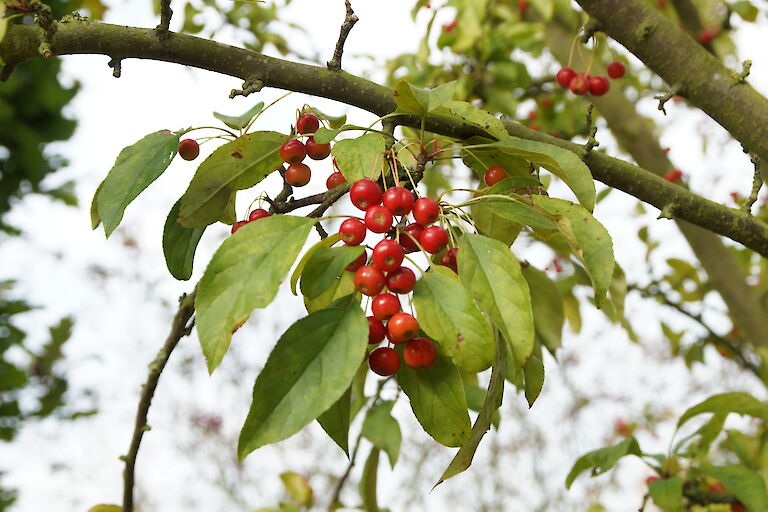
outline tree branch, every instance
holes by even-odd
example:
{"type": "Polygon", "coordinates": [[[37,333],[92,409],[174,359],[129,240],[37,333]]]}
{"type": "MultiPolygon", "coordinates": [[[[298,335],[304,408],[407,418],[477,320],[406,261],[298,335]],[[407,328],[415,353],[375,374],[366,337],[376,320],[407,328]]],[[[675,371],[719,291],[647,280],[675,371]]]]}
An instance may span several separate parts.
{"type": "Polygon", "coordinates": [[[688,101],[702,110],[722,126],[747,149],[768,160],[768,100],[740,78],[738,73],[726,67],[695,40],[642,0],[577,0],[580,6],[592,17],[599,21],[604,32],[623,45],[675,89],[679,88],[688,101]]]}
{"type": "Polygon", "coordinates": [[[327,62],[328,69],[334,71],[340,71],[343,52],[346,40],[353,27],[359,20],[358,16],[353,11],[349,0],[345,0],[346,13],[344,21],[341,27],[339,36],[332,59],[327,62]]]}
{"type": "MultiPolygon", "coordinates": [[[[396,106],[390,89],[342,71],[334,72],[322,68],[269,57],[247,50],[196,37],[178,34],[164,42],[149,36],[151,30],[86,21],[61,25],[55,36],[55,53],[60,54],[101,54],[173,62],[238,77],[261,76],[265,86],[289,90],[335,100],[383,116],[394,111],[396,106]]],[[[677,217],[699,225],[739,242],[768,258],[768,225],[741,212],[705,199],[631,164],[598,152],[590,152],[583,156],[595,179],[632,195],[660,209],[672,209],[677,217]]],[[[0,45],[0,57],[11,66],[36,57],[42,34],[37,27],[12,25],[0,45]]],[[[488,136],[481,128],[452,119],[429,117],[425,126],[431,132],[464,139],[477,135],[488,136]]],[[[507,120],[505,125],[510,135],[560,146],[582,155],[582,146],[528,129],[517,123],[507,120]]],[[[398,116],[397,124],[420,127],[421,117],[414,115],[398,116]]],[[[768,136],[764,142],[768,146],[768,136]]]]}
{"type": "Polygon", "coordinates": [[[173,319],[171,331],[162,347],[153,361],[149,366],[148,378],[143,386],[135,420],[135,425],[129,449],[128,454],[121,458],[125,461],[124,478],[124,488],[122,512],[133,512],[133,492],[135,476],[135,467],[137,455],[144,432],[150,429],[147,423],[147,415],[161,374],[172,352],[181,338],[190,334],[192,327],[190,320],[194,312],[194,301],[196,293],[196,288],[192,293],[181,297],[179,307],[173,319]]]}

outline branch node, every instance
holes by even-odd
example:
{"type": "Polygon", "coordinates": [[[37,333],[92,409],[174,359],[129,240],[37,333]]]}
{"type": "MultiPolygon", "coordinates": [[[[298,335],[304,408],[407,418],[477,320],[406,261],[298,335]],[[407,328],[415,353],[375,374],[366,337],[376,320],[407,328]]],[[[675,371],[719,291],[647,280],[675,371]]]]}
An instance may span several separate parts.
{"type": "Polygon", "coordinates": [[[345,0],[346,12],[345,18],[340,30],[340,34],[335,49],[332,59],[327,62],[328,69],[332,71],[340,71],[344,46],[347,38],[353,27],[359,20],[358,16],[353,11],[349,0],[345,0]]]}
{"type": "Polygon", "coordinates": [[[657,95],[653,97],[659,101],[658,110],[662,111],[667,116],[666,108],[665,110],[665,105],[669,100],[678,95],[680,95],[680,92],[676,90],[671,91],[666,93],[662,95],[657,95]]]}
{"type": "Polygon", "coordinates": [[[750,158],[750,159],[754,166],[754,173],[751,192],[749,196],[741,206],[741,210],[745,213],[750,216],[752,215],[752,207],[757,200],[763,184],[763,181],[761,173],[760,158],[754,153],[746,151],[750,158]]]}
{"type": "Polygon", "coordinates": [[[668,219],[672,220],[675,219],[675,211],[677,207],[677,204],[673,202],[666,205],[662,208],[659,215],[656,219],[668,219]]]}
{"type": "Polygon", "coordinates": [[[108,63],[108,66],[113,69],[113,75],[116,79],[121,77],[121,67],[122,59],[113,57],[108,63]]]}
{"type": "Polygon", "coordinates": [[[635,31],[635,35],[638,41],[642,41],[648,38],[652,33],[655,29],[655,25],[651,23],[641,23],[635,31]]]}
{"type": "Polygon", "coordinates": [[[751,70],[752,62],[751,60],[745,60],[742,64],[742,72],[738,75],[737,84],[742,84],[746,83],[746,79],[749,75],[751,70]]]}
{"type": "Polygon", "coordinates": [[[256,93],[262,90],[264,86],[264,82],[258,77],[253,77],[245,80],[243,84],[243,90],[233,89],[230,93],[229,98],[232,99],[238,96],[246,97],[252,93],[256,93]]]}
{"type": "MultiPolygon", "coordinates": [[[[43,29],[44,33],[43,41],[49,45],[48,50],[52,52],[49,47],[53,45],[53,39],[57,29],[57,23],[53,16],[51,9],[49,6],[38,1],[30,5],[30,9],[35,15],[35,23],[43,29]]],[[[49,57],[51,55],[45,55],[42,50],[43,45],[41,43],[41,49],[40,53],[45,57],[49,57]]]]}
{"type": "Polygon", "coordinates": [[[160,11],[161,19],[155,30],[158,38],[163,39],[167,39],[170,35],[170,24],[173,13],[173,11],[170,6],[170,0],[161,0],[160,11]]]}
{"type": "Polygon", "coordinates": [[[593,36],[597,32],[601,31],[601,26],[599,22],[593,18],[589,18],[582,28],[583,33],[581,39],[582,44],[586,45],[593,36]]]}

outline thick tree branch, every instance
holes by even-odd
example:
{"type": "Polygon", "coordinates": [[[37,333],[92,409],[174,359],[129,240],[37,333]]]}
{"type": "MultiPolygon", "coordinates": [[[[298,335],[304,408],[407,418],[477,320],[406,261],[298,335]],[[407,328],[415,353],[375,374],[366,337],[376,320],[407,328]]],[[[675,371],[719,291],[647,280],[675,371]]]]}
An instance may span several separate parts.
{"type": "MultiPolygon", "coordinates": [[[[396,106],[390,89],[350,74],[269,57],[247,50],[196,37],[177,34],[163,42],[151,36],[151,30],[89,22],[62,24],[56,34],[54,49],[56,54],[100,54],[174,62],[245,79],[250,76],[260,76],[265,86],[295,91],[335,100],[383,116],[394,111],[396,106]]],[[[737,210],[730,209],[694,194],[630,163],[593,151],[583,156],[595,179],[632,195],[662,210],[673,212],[675,216],[706,228],[739,242],[768,258],[768,226],[737,210]]],[[[38,27],[13,25],[0,45],[0,57],[12,65],[37,57],[36,49],[43,34],[38,27]]],[[[447,118],[428,118],[426,128],[433,132],[459,138],[487,134],[478,127],[447,118]]],[[[583,152],[582,146],[530,130],[515,122],[506,121],[505,126],[511,135],[561,146],[579,154],[583,152]]],[[[398,118],[398,123],[416,127],[420,125],[420,117],[403,115],[398,118]]]]}
{"type": "Polygon", "coordinates": [[[756,91],[734,71],[726,67],[688,34],[681,30],[671,21],[660,14],[647,3],[640,0],[576,0],[591,17],[598,20],[604,31],[634,54],[669,84],[672,89],[681,91],[688,101],[705,112],[723,127],[749,150],[768,160],[768,100],[756,91]]]}
{"type": "Polygon", "coordinates": [[[147,415],[161,374],[172,352],[181,338],[190,334],[192,327],[190,321],[194,312],[194,304],[196,290],[189,295],[181,296],[179,307],[173,319],[171,332],[156,357],[150,365],[147,380],[143,386],[137,411],[134,430],[128,453],[123,459],[125,463],[124,476],[123,512],[133,512],[133,494],[136,459],[144,431],[150,430],[147,424],[147,415]]]}
{"type": "MultiPolygon", "coordinates": [[[[768,313],[756,296],[754,289],[747,284],[745,274],[735,256],[714,233],[690,223],[677,219],[675,221],[709,276],[710,282],[726,304],[734,321],[753,345],[768,346],[768,313]]],[[[604,118],[619,144],[641,167],[661,176],[674,167],[657,139],[653,123],[638,113],[634,103],[617,89],[603,96],[592,98],[593,103],[604,118]]],[[[568,62],[573,27],[559,18],[557,22],[549,24],[547,28],[547,43],[553,53],[564,66],[568,62]]]]}

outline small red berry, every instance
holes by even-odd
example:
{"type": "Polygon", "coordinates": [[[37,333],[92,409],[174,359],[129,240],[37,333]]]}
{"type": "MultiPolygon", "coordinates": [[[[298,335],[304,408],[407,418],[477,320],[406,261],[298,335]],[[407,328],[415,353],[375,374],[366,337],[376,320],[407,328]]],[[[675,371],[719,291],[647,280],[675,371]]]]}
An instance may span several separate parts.
{"type": "Polygon", "coordinates": [[[660,479],[658,476],[650,476],[645,479],[647,485],[650,485],[652,482],[657,481],[660,479]]]}
{"type": "Polygon", "coordinates": [[[458,20],[453,20],[453,21],[447,24],[443,24],[442,26],[442,30],[446,32],[451,32],[456,28],[458,24],[458,20]]]}
{"type": "Polygon", "coordinates": [[[364,265],[366,264],[367,260],[367,255],[365,251],[344,269],[349,270],[347,271],[355,272],[364,265]]]}
{"type": "Polygon", "coordinates": [[[401,310],[401,305],[399,299],[394,295],[390,293],[386,293],[375,296],[371,304],[371,308],[373,315],[377,320],[384,321],[389,319],[401,310]]]}
{"type": "Polygon", "coordinates": [[[727,491],[725,487],[722,483],[718,482],[715,483],[708,486],[708,491],[712,493],[726,493],[727,491]]]}
{"type": "Polygon", "coordinates": [[[437,221],[440,213],[440,207],[435,201],[429,198],[421,198],[416,200],[413,207],[413,215],[416,222],[423,226],[427,226],[437,221]]]}
{"type": "Polygon", "coordinates": [[[710,44],[716,35],[714,31],[709,29],[705,29],[698,35],[698,39],[701,44],[705,45],[710,44]]]}
{"type": "Polygon", "coordinates": [[[582,95],[586,94],[589,90],[589,85],[590,81],[588,76],[583,73],[579,73],[574,77],[569,85],[569,89],[576,95],[582,95]]]}
{"type": "Polygon", "coordinates": [[[528,126],[529,129],[536,131],[540,131],[540,127],[538,124],[534,123],[533,123],[528,126]]]}
{"type": "Polygon", "coordinates": [[[540,107],[544,109],[552,108],[553,102],[551,98],[547,96],[548,97],[543,97],[539,102],[540,107]]]}
{"type": "Polygon", "coordinates": [[[412,339],[418,335],[419,325],[415,317],[407,313],[400,312],[393,315],[389,320],[387,324],[387,330],[389,339],[395,344],[402,344],[412,339]]]}
{"type": "Polygon", "coordinates": [[[365,219],[366,228],[375,233],[384,233],[391,229],[393,221],[392,213],[385,206],[375,205],[370,207],[366,210],[365,219]]]}
{"type": "Polygon", "coordinates": [[[458,274],[457,260],[457,256],[458,248],[449,248],[443,255],[442,254],[439,264],[446,267],[450,268],[454,272],[458,274]]]}
{"type": "Polygon", "coordinates": [[[556,75],[556,80],[558,84],[564,88],[569,88],[571,82],[576,75],[576,73],[573,69],[568,67],[565,67],[560,69],[556,75]]]}
{"type": "Polygon", "coordinates": [[[314,133],[318,130],[320,126],[319,119],[315,115],[310,113],[306,113],[299,117],[296,123],[296,128],[299,134],[303,134],[314,133]]]}
{"type": "Polygon", "coordinates": [[[678,169],[675,168],[663,175],[663,179],[664,179],[670,182],[675,183],[679,181],[682,177],[683,173],[678,169]]]}
{"type": "Polygon", "coordinates": [[[731,512],[747,512],[747,510],[746,506],[740,503],[734,503],[732,504],[731,505],[731,512]]]}
{"type": "Polygon", "coordinates": [[[359,209],[364,211],[367,210],[369,206],[378,205],[381,203],[383,192],[377,183],[369,179],[363,179],[354,183],[350,190],[350,198],[352,203],[359,209]]]}
{"type": "Polygon", "coordinates": [[[403,359],[408,366],[414,369],[422,369],[427,368],[433,365],[437,358],[437,352],[434,344],[429,338],[416,338],[409,342],[405,347],[403,351],[403,359]]]}
{"type": "Polygon", "coordinates": [[[302,162],[306,156],[306,147],[302,142],[296,139],[289,139],[283,143],[280,149],[280,156],[283,161],[290,164],[302,162]]]}
{"type": "Polygon", "coordinates": [[[401,363],[400,357],[396,351],[389,347],[380,347],[371,352],[368,359],[371,370],[381,376],[387,376],[394,375],[400,369],[401,363]]]}
{"type": "Polygon", "coordinates": [[[527,114],[527,119],[531,121],[535,120],[538,116],[538,112],[534,111],[532,111],[527,114]]]}
{"type": "Polygon", "coordinates": [[[626,72],[626,68],[623,62],[615,61],[608,65],[607,69],[607,73],[610,78],[615,79],[619,79],[623,77],[626,72]]]}
{"type": "Polygon", "coordinates": [[[193,139],[184,139],[179,143],[178,150],[179,155],[185,160],[189,161],[194,160],[198,156],[200,151],[198,142],[193,139]]]}
{"type": "Polygon", "coordinates": [[[354,218],[350,218],[343,221],[340,226],[339,231],[342,240],[346,245],[353,246],[359,245],[365,239],[367,230],[366,229],[365,223],[358,219],[354,218]]]}
{"type": "Polygon", "coordinates": [[[602,76],[592,76],[589,80],[589,92],[594,96],[601,96],[608,92],[610,88],[610,82],[606,77],[602,76]]]}
{"type": "Polygon", "coordinates": [[[368,296],[375,296],[379,294],[384,287],[385,281],[384,274],[378,269],[371,265],[363,265],[355,272],[354,280],[355,288],[360,292],[368,296]]]}
{"type": "Polygon", "coordinates": [[[334,188],[344,183],[346,183],[346,179],[341,172],[337,171],[328,176],[326,182],[326,186],[329,190],[334,188]]]}
{"type": "Polygon", "coordinates": [[[402,187],[392,187],[385,191],[383,195],[383,205],[391,211],[394,216],[403,216],[408,214],[412,210],[414,203],[413,193],[402,187]]]}
{"type": "Polygon", "coordinates": [[[405,232],[400,234],[399,240],[406,253],[410,253],[419,251],[418,243],[420,243],[420,237],[424,230],[424,226],[417,223],[412,223],[404,228],[405,232]]]}
{"type": "Polygon", "coordinates": [[[386,334],[386,328],[383,323],[379,320],[372,316],[367,317],[369,328],[369,337],[368,344],[377,344],[381,342],[385,338],[386,334]]]}
{"type": "Polygon", "coordinates": [[[438,254],[448,243],[448,234],[446,230],[439,226],[430,226],[424,230],[421,236],[420,242],[425,251],[431,254],[438,254]]]}
{"type": "Polygon", "coordinates": [[[331,151],[331,147],[330,143],[322,144],[316,142],[313,137],[309,137],[305,144],[307,156],[314,160],[322,160],[326,158],[330,155],[331,151]]]}
{"type": "Polygon", "coordinates": [[[231,234],[233,234],[237,231],[243,226],[249,222],[244,220],[242,221],[238,221],[233,224],[231,230],[231,234]]]}
{"type": "Polygon", "coordinates": [[[622,436],[627,437],[631,435],[634,428],[633,426],[627,423],[623,420],[619,418],[615,422],[614,428],[617,433],[622,436]]]}
{"type": "Polygon", "coordinates": [[[385,239],[376,244],[373,250],[372,257],[372,261],[374,266],[384,272],[390,272],[399,268],[403,261],[405,252],[402,246],[393,240],[385,239]]]}
{"type": "Polygon", "coordinates": [[[406,294],[412,291],[416,282],[416,276],[412,269],[405,267],[401,267],[388,273],[386,277],[386,287],[392,292],[399,294],[406,294]]]}
{"type": "Polygon", "coordinates": [[[521,11],[525,11],[529,6],[529,2],[526,0],[519,0],[518,3],[518,7],[521,11]]]}
{"type": "Polygon", "coordinates": [[[270,216],[269,212],[266,210],[259,208],[258,209],[254,209],[249,215],[248,219],[249,221],[253,221],[270,216]]]}
{"type": "Polygon", "coordinates": [[[335,169],[340,170],[336,157],[333,157],[332,160],[333,165],[335,169]]]}
{"type": "Polygon", "coordinates": [[[508,176],[506,170],[501,166],[496,165],[489,168],[486,172],[484,176],[484,180],[487,186],[491,186],[499,182],[508,176]]]}
{"type": "Polygon", "coordinates": [[[285,181],[290,185],[294,187],[302,187],[309,183],[311,176],[311,170],[306,164],[300,163],[292,163],[287,167],[285,174],[285,181]]]}

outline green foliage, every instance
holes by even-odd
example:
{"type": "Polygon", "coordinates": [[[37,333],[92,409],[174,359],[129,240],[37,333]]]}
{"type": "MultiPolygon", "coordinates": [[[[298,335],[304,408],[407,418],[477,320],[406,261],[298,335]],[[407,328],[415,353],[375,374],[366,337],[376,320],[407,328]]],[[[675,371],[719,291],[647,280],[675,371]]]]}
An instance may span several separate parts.
{"type": "Polygon", "coordinates": [[[409,397],[412,410],[417,419],[426,432],[438,442],[446,446],[462,446],[470,437],[470,423],[462,381],[458,369],[441,353],[433,366],[420,370],[414,370],[404,365],[397,374],[397,380],[403,391],[409,397]]]}
{"type": "Polygon", "coordinates": [[[279,148],[287,138],[284,134],[273,132],[255,132],[242,136],[217,148],[213,153],[200,164],[188,188],[182,197],[179,221],[184,227],[204,227],[228,216],[227,209],[230,203],[230,199],[236,191],[249,188],[259,183],[269,174],[282,166],[282,161],[279,155],[279,148]]]}
{"type": "Polygon", "coordinates": [[[348,265],[363,253],[364,248],[357,246],[344,246],[335,248],[321,247],[316,248],[307,262],[301,275],[300,288],[305,300],[310,301],[317,298],[330,289],[336,284],[348,265]]]}
{"type": "Polygon", "coordinates": [[[682,510],[683,504],[683,480],[679,477],[673,477],[671,478],[661,479],[654,481],[649,484],[649,493],[655,504],[663,510],[670,512],[676,512],[682,510]]]}
{"type": "Polygon", "coordinates": [[[238,453],[241,459],[254,450],[264,445],[285,439],[296,433],[331,407],[347,390],[365,353],[368,327],[363,311],[349,297],[338,301],[329,308],[315,312],[293,324],[280,338],[255,382],[252,405],[240,435],[238,453]]]}
{"type": "Polygon", "coordinates": [[[222,244],[209,263],[199,285],[195,303],[197,332],[211,373],[217,367],[227,350],[233,333],[245,322],[255,308],[263,308],[271,303],[303,245],[315,221],[299,217],[275,215],[244,226],[222,244]]]}
{"type": "Polygon", "coordinates": [[[690,419],[700,414],[707,413],[734,413],[752,416],[760,419],[764,421],[768,421],[768,405],[758,400],[750,394],[742,392],[732,392],[715,395],[696,405],[685,411],[678,421],[677,427],[679,428],[690,419]]]}
{"type": "Polygon", "coordinates": [[[227,126],[235,130],[244,130],[254,118],[259,115],[264,108],[264,102],[259,102],[253,107],[241,115],[239,116],[232,116],[226,115],[216,112],[213,113],[214,117],[223,122],[227,126]]]}
{"type": "Polygon", "coordinates": [[[637,440],[633,437],[629,437],[616,445],[599,449],[589,452],[578,459],[575,463],[567,476],[565,484],[566,488],[570,488],[574,480],[584,471],[591,469],[591,476],[597,476],[611,469],[618,461],[621,458],[628,455],[633,455],[640,456],[641,452],[637,440]]]}
{"type": "Polygon", "coordinates": [[[182,201],[178,200],[169,213],[164,226],[163,237],[163,250],[167,267],[172,276],[179,280],[188,280],[192,275],[195,252],[198,244],[206,228],[202,227],[194,228],[185,228],[177,222],[182,201]]]}
{"type": "Polygon", "coordinates": [[[177,151],[180,137],[183,132],[171,132],[167,130],[162,130],[147,135],[136,143],[123,149],[118,156],[116,162],[98,189],[94,197],[95,209],[104,227],[107,238],[116,229],[123,217],[125,209],[134,199],[166,170],[177,151]]]}
{"type": "Polygon", "coordinates": [[[391,414],[391,410],[395,403],[394,401],[382,401],[369,408],[362,426],[362,435],[367,439],[377,448],[385,452],[388,456],[392,468],[394,468],[398,458],[402,438],[398,422],[391,414]]]}
{"type": "Polygon", "coordinates": [[[370,133],[353,139],[346,139],[338,141],[332,148],[332,154],[336,159],[340,170],[349,183],[353,183],[358,180],[365,178],[377,179],[380,175],[383,167],[383,153],[385,149],[385,143],[383,135],[376,133],[370,133]]]}
{"type": "Polygon", "coordinates": [[[761,475],[742,466],[706,466],[701,468],[702,472],[717,479],[747,507],[749,511],[762,511],[768,509],[768,495],[765,482],[761,475]]]}
{"type": "Polygon", "coordinates": [[[318,422],[331,439],[349,456],[349,448],[348,444],[349,430],[351,419],[351,391],[352,385],[350,385],[337,401],[317,418],[318,422]]]}
{"type": "Polygon", "coordinates": [[[452,100],[455,93],[456,85],[455,81],[443,84],[433,89],[427,90],[419,88],[405,81],[401,81],[394,89],[394,99],[401,111],[417,113],[423,115],[434,111],[450,100],[452,100]]]}
{"type": "Polygon", "coordinates": [[[526,279],[531,295],[531,304],[537,340],[553,354],[561,345],[562,333],[565,317],[563,299],[555,283],[543,272],[530,265],[522,266],[522,275],[526,279]]]}

